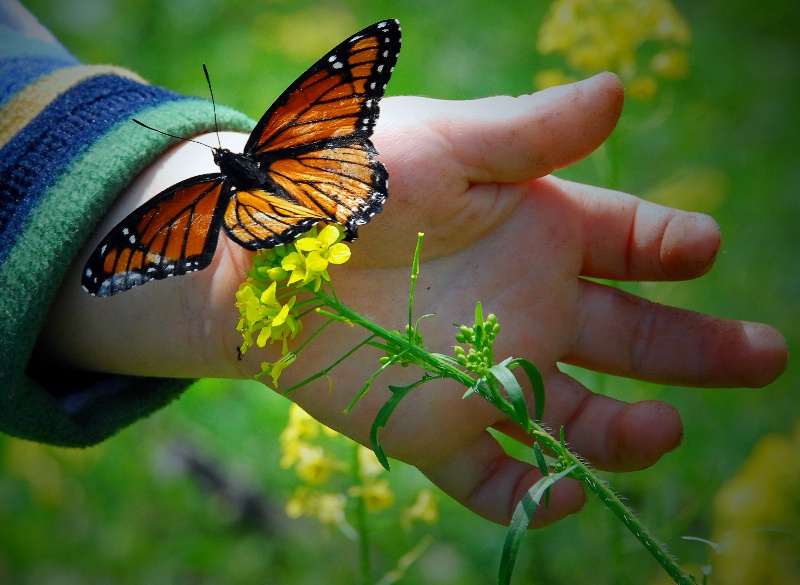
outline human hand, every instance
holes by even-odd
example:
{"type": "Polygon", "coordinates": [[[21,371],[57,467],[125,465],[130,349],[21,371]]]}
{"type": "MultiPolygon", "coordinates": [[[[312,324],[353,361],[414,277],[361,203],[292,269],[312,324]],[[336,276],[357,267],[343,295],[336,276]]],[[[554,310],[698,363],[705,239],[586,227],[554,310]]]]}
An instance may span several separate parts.
{"type": "MultiPolygon", "coordinates": [[[[495,345],[498,356],[526,357],[538,366],[548,391],[544,420],[552,428],[565,427],[570,447],[601,469],[624,471],[649,466],[679,443],[682,431],[679,414],[668,404],[648,401],[630,405],[593,393],[557,369],[558,361],[609,373],[663,383],[704,386],[759,386],[770,382],[784,369],[787,346],[775,330],[763,325],[723,320],[654,304],[579,277],[584,276],[623,280],[679,280],[703,275],[712,265],[719,243],[719,229],[709,217],[663,208],[631,196],[551,178],[546,175],[587,155],[610,134],[621,109],[622,91],[615,77],[605,74],[582,83],[523,97],[451,102],[412,98],[384,98],[375,140],[390,174],[390,197],[383,212],[361,230],[351,263],[330,272],[341,300],[384,326],[401,328],[405,322],[411,258],[418,230],[426,233],[415,305],[416,314],[436,313],[420,324],[429,350],[450,353],[456,323],[469,323],[477,300],[497,316],[503,329],[495,345]]],[[[130,374],[203,377],[252,377],[263,360],[273,361],[276,355],[252,350],[239,363],[234,294],[250,262],[250,254],[223,237],[212,265],[204,271],[143,286],[103,300],[80,291],[81,257],[52,311],[51,324],[42,339],[46,349],[70,365],[130,374]]],[[[476,396],[461,401],[464,389],[435,381],[408,395],[380,436],[389,455],[413,464],[458,501],[489,519],[506,523],[521,495],[538,479],[538,471],[507,456],[486,429],[489,425],[519,437],[496,410],[476,396]]],[[[341,412],[377,365],[377,352],[364,350],[332,371],[329,378],[296,391],[289,396],[321,421],[365,444],[374,415],[388,397],[387,385],[412,382],[419,374],[399,367],[384,374],[349,415],[341,412]]],[[[215,170],[210,154],[197,144],[182,145],[141,176],[116,207],[89,246],[135,206],[182,178],[215,170]]],[[[327,366],[365,335],[343,325],[326,329],[280,378],[285,388],[327,366]]],[[[583,493],[576,483],[558,482],[548,507],[537,514],[537,524],[549,523],[582,507],[583,493]]],[[[234,149],[245,143],[242,135],[223,135],[224,146],[234,149]]],[[[306,322],[306,335],[315,329],[312,318],[306,322]]]]}

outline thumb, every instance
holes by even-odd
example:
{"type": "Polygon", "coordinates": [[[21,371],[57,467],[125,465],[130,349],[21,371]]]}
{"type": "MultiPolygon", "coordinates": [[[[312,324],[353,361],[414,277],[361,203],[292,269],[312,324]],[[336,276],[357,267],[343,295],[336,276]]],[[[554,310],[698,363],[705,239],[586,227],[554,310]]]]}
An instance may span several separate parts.
{"type": "Polygon", "coordinates": [[[461,174],[470,184],[494,182],[518,182],[537,178],[579,161],[593,151],[610,135],[620,116],[624,98],[623,88],[618,78],[610,73],[603,73],[583,81],[517,97],[500,96],[464,101],[449,101],[412,97],[390,98],[382,103],[383,131],[397,141],[391,149],[407,147],[400,131],[415,123],[427,126],[440,140],[440,147],[460,165],[461,174]]]}
{"type": "Polygon", "coordinates": [[[389,171],[390,200],[374,227],[364,231],[359,250],[359,266],[380,266],[411,257],[418,231],[427,234],[423,257],[429,259],[451,253],[468,245],[496,227],[515,209],[524,193],[522,189],[497,189],[530,181],[578,161],[596,149],[610,134],[619,118],[623,101],[623,87],[615,75],[606,72],[584,81],[514,98],[505,96],[463,101],[452,101],[415,97],[390,97],[381,101],[381,115],[374,136],[380,159],[389,171]]]}

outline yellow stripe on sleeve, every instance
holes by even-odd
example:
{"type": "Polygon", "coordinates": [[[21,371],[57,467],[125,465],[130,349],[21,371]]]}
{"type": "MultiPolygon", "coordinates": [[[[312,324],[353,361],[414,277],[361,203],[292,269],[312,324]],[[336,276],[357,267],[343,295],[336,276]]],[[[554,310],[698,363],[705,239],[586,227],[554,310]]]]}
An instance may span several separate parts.
{"type": "Polygon", "coordinates": [[[87,79],[101,75],[115,74],[142,83],[147,83],[132,71],[108,65],[80,65],[60,69],[40,79],[20,92],[10,100],[6,104],[0,111],[0,149],[8,142],[33,119],[37,116],[57,97],[75,85],[87,79]]]}

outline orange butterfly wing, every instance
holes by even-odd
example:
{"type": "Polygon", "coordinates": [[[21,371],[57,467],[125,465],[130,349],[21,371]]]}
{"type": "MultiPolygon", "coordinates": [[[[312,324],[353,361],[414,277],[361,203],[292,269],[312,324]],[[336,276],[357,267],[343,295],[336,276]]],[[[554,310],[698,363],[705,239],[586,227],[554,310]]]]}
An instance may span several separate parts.
{"type": "Polygon", "coordinates": [[[368,27],[340,44],[314,65],[283,93],[257,124],[242,153],[258,163],[268,176],[267,182],[259,189],[240,192],[233,197],[225,214],[226,231],[231,237],[250,249],[266,248],[291,241],[320,220],[334,221],[346,227],[349,240],[355,239],[358,227],[380,211],[388,195],[386,169],[375,157],[377,151],[370,140],[379,112],[378,102],[382,97],[398,56],[401,42],[399,23],[395,20],[388,20],[368,27]]]}
{"type": "Polygon", "coordinates": [[[104,238],[89,258],[82,276],[82,287],[92,295],[110,296],[151,280],[189,273],[207,267],[212,260],[222,222],[221,213],[230,195],[231,188],[220,173],[190,178],[167,189],[126,217],[104,238]]]}
{"type": "Polygon", "coordinates": [[[129,215],[106,236],[87,261],[81,285],[92,295],[109,296],[146,282],[203,269],[211,263],[221,226],[231,238],[250,250],[269,248],[290,242],[322,220],[338,222],[346,227],[349,239],[355,239],[358,227],[380,211],[387,196],[387,171],[374,157],[378,154],[370,140],[379,112],[378,106],[398,56],[401,42],[399,22],[391,20],[372,25],[343,42],[310,68],[281,95],[254,128],[242,154],[213,148],[221,173],[192,177],[167,189],[129,215]]]}

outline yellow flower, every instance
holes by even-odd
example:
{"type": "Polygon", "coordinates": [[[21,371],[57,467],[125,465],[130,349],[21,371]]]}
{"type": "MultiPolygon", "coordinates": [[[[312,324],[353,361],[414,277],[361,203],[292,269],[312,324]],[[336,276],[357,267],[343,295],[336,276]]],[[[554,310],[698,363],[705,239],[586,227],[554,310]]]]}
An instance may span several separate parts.
{"type": "Polygon", "coordinates": [[[279,437],[282,452],[281,467],[286,468],[293,466],[300,459],[300,450],[310,445],[308,440],[312,440],[318,436],[320,429],[323,425],[314,419],[296,404],[291,404],[289,411],[289,421],[279,437]]]}
{"type": "Polygon", "coordinates": [[[296,460],[294,464],[295,471],[298,477],[310,485],[319,485],[323,483],[335,472],[347,468],[342,463],[327,453],[321,446],[315,445],[301,445],[296,452],[296,460]]]}
{"type": "Polygon", "coordinates": [[[373,478],[386,471],[379,461],[377,457],[373,451],[363,446],[359,445],[358,450],[358,455],[360,471],[361,476],[365,478],[373,478]]]}
{"type": "Polygon", "coordinates": [[[272,379],[274,388],[277,390],[280,376],[283,370],[294,362],[297,356],[295,353],[288,352],[287,349],[284,337],[284,355],[277,361],[271,364],[268,362],[262,362],[261,366],[262,370],[261,374],[256,376],[256,379],[265,374],[269,374],[272,379]]]}
{"type": "Polygon", "coordinates": [[[299,436],[313,438],[317,436],[320,428],[324,426],[311,416],[303,409],[298,405],[293,403],[290,407],[289,414],[289,421],[287,426],[287,430],[291,428],[296,430],[299,436]]]}
{"type": "Polygon", "coordinates": [[[315,516],[322,522],[328,524],[334,524],[341,525],[345,523],[345,508],[347,501],[345,494],[337,494],[321,493],[317,499],[316,505],[315,516]]]}
{"type": "Polygon", "coordinates": [[[300,485],[295,491],[293,497],[288,500],[285,509],[287,516],[294,519],[304,516],[317,518],[325,524],[345,524],[345,507],[348,499],[342,494],[333,494],[321,492],[300,485]]]}
{"type": "Polygon", "coordinates": [[[287,286],[305,287],[309,284],[314,292],[319,291],[323,281],[331,281],[326,268],[331,264],[343,264],[349,260],[351,253],[349,247],[341,242],[345,234],[344,228],[332,223],[318,232],[316,227],[291,244],[261,251],[255,255],[252,269],[248,271],[248,278],[240,287],[236,295],[236,305],[241,315],[237,327],[244,339],[239,351],[243,354],[254,344],[252,336],[256,335],[255,344],[262,348],[268,343],[281,342],[283,359],[273,364],[266,362],[262,365],[262,375],[271,374],[275,387],[283,369],[292,363],[296,356],[289,354],[288,341],[294,338],[303,328],[295,307],[298,297],[293,296],[287,286]]]}
{"type": "Polygon", "coordinates": [[[293,495],[287,502],[285,509],[287,516],[293,519],[299,518],[303,516],[311,515],[311,511],[314,505],[314,492],[303,486],[299,486],[295,491],[293,495]]]}
{"type": "Polygon", "coordinates": [[[276,298],[277,283],[273,282],[265,289],[261,290],[257,284],[249,280],[242,284],[236,295],[236,305],[241,315],[237,328],[242,334],[244,342],[240,352],[244,353],[253,343],[252,339],[253,333],[258,332],[256,343],[259,347],[264,347],[268,341],[281,341],[285,344],[286,340],[294,338],[302,329],[302,323],[291,311],[297,299],[293,295],[285,305],[276,298]]]}
{"type": "Polygon", "coordinates": [[[351,255],[351,251],[347,245],[341,242],[344,236],[344,229],[337,225],[329,224],[317,233],[313,230],[306,236],[300,238],[294,242],[295,251],[284,257],[281,263],[281,268],[289,274],[288,282],[289,286],[298,282],[300,287],[313,283],[313,290],[318,291],[323,280],[330,281],[327,269],[329,264],[342,264],[348,261],[351,255]]]}
{"type": "MultiPolygon", "coordinates": [[[[675,79],[685,76],[688,70],[688,56],[679,46],[687,45],[692,40],[688,25],[670,0],[555,0],[540,28],[537,49],[542,54],[560,54],[572,70],[584,76],[607,70],[617,73],[626,83],[637,82],[632,93],[634,98],[649,99],[657,87],[654,81],[646,81],[650,76],[643,71],[666,78],[675,79]],[[640,62],[640,49],[646,45],[659,47],[657,54],[648,63],[640,62]]],[[[554,84],[557,75],[550,70],[534,80],[538,89],[554,84]]],[[[559,75],[564,79],[571,77],[562,71],[559,75]]]]}
{"type": "Polygon", "coordinates": [[[284,468],[294,467],[297,475],[305,482],[314,485],[318,485],[325,482],[334,472],[346,469],[345,464],[327,452],[323,447],[311,442],[318,437],[321,431],[328,429],[309,415],[299,406],[292,404],[290,408],[289,422],[281,434],[279,441],[281,446],[282,454],[280,465],[284,468]]]}
{"type": "Polygon", "coordinates": [[[353,497],[360,497],[364,500],[367,510],[373,512],[389,508],[394,505],[394,495],[389,486],[388,480],[384,479],[376,482],[369,482],[363,485],[350,487],[347,494],[353,497]]]}
{"type": "Polygon", "coordinates": [[[413,521],[419,520],[428,524],[435,524],[439,519],[438,499],[431,489],[424,488],[419,491],[415,503],[403,511],[401,522],[406,530],[410,530],[413,521]]]}
{"type": "Polygon", "coordinates": [[[282,454],[280,461],[280,466],[283,468],[287,468],[292,467],[299,458],[300,450],[307,444],[295,437],[295,433],[287,428],[282,432],[280,439],[282,454]]]}

